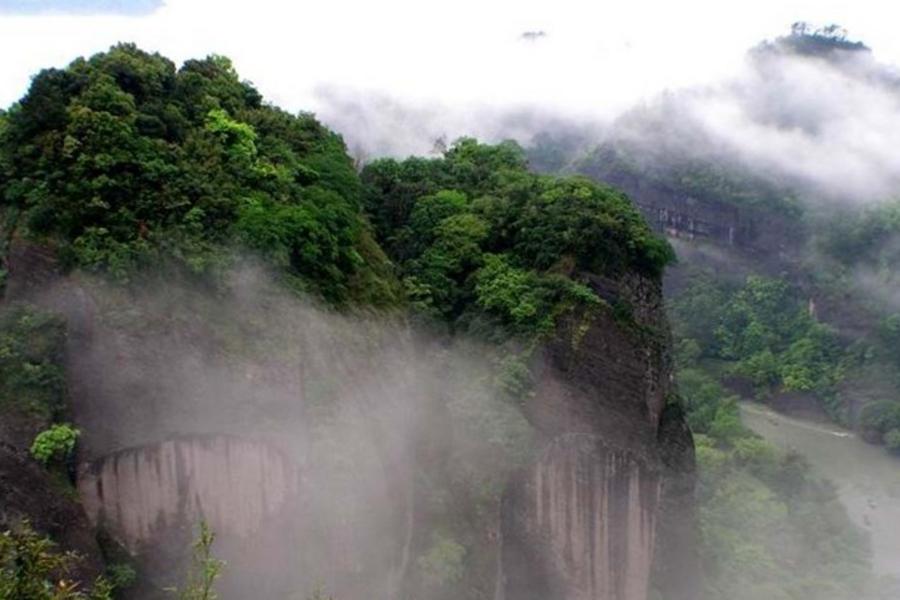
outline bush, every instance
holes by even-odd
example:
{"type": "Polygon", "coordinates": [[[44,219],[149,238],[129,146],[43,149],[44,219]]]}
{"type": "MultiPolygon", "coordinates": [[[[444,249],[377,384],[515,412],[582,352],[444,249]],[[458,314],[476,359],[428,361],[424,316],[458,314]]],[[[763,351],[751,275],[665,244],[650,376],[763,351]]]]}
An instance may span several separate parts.
{"type": "Polygon", "coordinates": [[[187,61],[180,70],[166,58],[123,44],[87,59],[78,59],[64,69],[49,69],[36,74],[28,94],[7,113],[0,128],[0,168],[4,179],[0,197],[0,210],[8,207],[22,214],[17,234],[51,240],[65,266],[105,273],[122,282],[131,281],[138,271],[162,263],[194,275],[218,276],[235,243],[244,242],[332,303],[339,304],[357,300],[346,280],[366,272],[375,288],[382,283],[377,262],[365,262],[358,252],[365,221],[361,212],[360,181],[340,137],[322,126],[311,115],[292,115],[262,102],[259,93],[237,75],[226,57],[187,61]]]}
{"type": "Polygon", "coordinates": [[[432,544],[428,551],[418,559],[417,563],[426,579],[435,586],[443,586],[457,583],[462,577],[464,573],[464,561],[467,549],[451,538],[435,533],[432,538],[432,544]]]}
{"type": "Polygon", "coordinates": [[[487,146],[469,138],[457,141],[440,159],[379,160],[363,169],[364,203],[382,244],[397,263],[415,308],[446,321],[463,325],[488,318],[515,336],[532,337],[552,330],[558,317],[571,307],[599,304],[597,296],[580,282],[579,275],[586,272],[617,278],[624,273],[638,273],[656,279],[675,256],[666,240],[654,234],[627,197],[612,188],[581,177],[551,177],[530,173],[520,148],[511,142],[487,146]]]}
{"type": "Polygon", "coordinates": [[[900,453],[900,428],[894,428],[884,434],[884,443],[888,450],[896,453],[900,453]]]}
{"type": "Polygon", "coordinates": [[[181,590],[174,590],[179,600],[216,600],[218,596],[214,586],[222,573],[225,563],[215,557],[212,553],[212,547],[215,540],[215,534],[204,521],[200,523],[198,536],[193,545],[193,551],[191,563],[187,574],[185,587],[181,590]]]}
{"type": "Polygon", "coordinates": [[[86,590],[77,582],[69,580],[65,577],[77,566],[79,559],[74,553],[59,553],[51,540],[36,533],[28,524],[25,523],[15,530],[8,530],[0,534],[0,598],[12,600],[110,600],[112,596],[113,586],[102,578],[97,580],[90,591],[86,590]]]}
{"type": "Polygon", "coordinates": [[[873,431],[882,434],[886,434],[889,430],[900,428],[900,402],[889,400],[882,400],[870,403],[864,406],[860,414],[860,425],[863,430],[873,431]]]}
{"type": "Polygon", "coordinates": [[[36,460],[48,466],[51,462],[64,462],[72,457],[80,431],[68,424],[57,424],[37,435],[30,449],[31,454],[36,460]]]}

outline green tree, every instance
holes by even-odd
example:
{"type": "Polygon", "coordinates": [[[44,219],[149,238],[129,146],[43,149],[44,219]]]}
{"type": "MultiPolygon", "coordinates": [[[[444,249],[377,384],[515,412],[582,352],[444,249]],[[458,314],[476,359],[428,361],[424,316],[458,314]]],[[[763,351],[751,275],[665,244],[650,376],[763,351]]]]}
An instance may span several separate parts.
{"type": "Polygon", "coordinates": [[[340,137],[321,126],[310,114],[291,115],[263,103],[253,86],[241,81],[227,58],[216,56],[186,62],[178,71],[171,61],[126,44],[89,58],[76,60],[65,69],[43,71],[36,76],[26,97],[8,113],[0,130],[1,208],[21,212],[17,234],[50,241],[67,267],[104,272],[124,282],[149,268],[170,268],[216,279],[237,250],[250,249],[273,261],[296,286],[340,306],[363,298],[382,304],[397,303],[396,286],[385,255],[371,250],[371,237],[361,209],[361,184],[340,137]]]}

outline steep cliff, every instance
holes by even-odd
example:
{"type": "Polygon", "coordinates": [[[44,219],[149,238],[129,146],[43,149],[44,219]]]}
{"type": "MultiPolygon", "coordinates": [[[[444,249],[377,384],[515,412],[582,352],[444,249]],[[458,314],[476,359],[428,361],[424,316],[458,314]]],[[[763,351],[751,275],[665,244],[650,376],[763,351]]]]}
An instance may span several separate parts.
{"type": "Polygon", "coordinates": [[[222,598],[307,596],[320,582],[341,599],[418,597],[442,600],[498,594],[511,600],[542,590],[561,599],[645,600],[670,544],[685,540],[658,535],[674,501],[689,502],[690,436],[674,417],[661,428],[667,403],[674,400],[658,281],[675,255],[620,191],[579,178],[542,177],[529,172],[521,147],[460,139],[440,159],[377,160],[357,174],[340,138],[307,115],[293,117],[265,103],[222,56],[188,62],[182,68],[126,44],[62,69],[41,72],[0,136],[6,167],[3,204],[16,218],[4,249],[9,301],[29,301],[63,316],[70,331],[65,344],[66,417],[81,429],[77,490],[97,530],[129,554],[152,589],[176,583],[196,520],[211,521],[229,566],[222,598]],[[674,487],[662,452],[676,431],[688,474],[674,487]]]}
{"type": "Polygon", "coordinates": [[[610,303],[632,307],[629,316],[616,318],[612,311],[575,315],[563,322],[545,351],[546,362],[537,391],[527,407],[529,418],[541,434],[542,448],[533,464],[522,472],[505,493],[502,515],[502,568],[498,597],[512,599],[564,598],[600,600],[644,600],[654,583],[667,598],[694,598],[692,580],[697,581],[696,556],[692,546],[692,442],[681,415],[665,408],[675,397],[659,283],[635,276],[616,282],[595,277],[591,279],[593,289],[610,303]],[[670,577],[675,546],[683,557],[676,577],[670,577]],[[672,522],[682,518],[682,527],[672,522]]]}
{"type": "Polygon", "coordinates": [[[82,466],[78,481],[79,495],[93,525],[106,528],[132,552],[139,552],[141,547],[158,543],[157,536],[176,527],[190,528],[202,519],[221,534],[246,538],[260,530],[264,521],[298,499],[298,469],[276,449],[261,443],[226,436],[202,437],[196,436],[189,439],[174,439],[150,446],[122,450],[82,466]]]}

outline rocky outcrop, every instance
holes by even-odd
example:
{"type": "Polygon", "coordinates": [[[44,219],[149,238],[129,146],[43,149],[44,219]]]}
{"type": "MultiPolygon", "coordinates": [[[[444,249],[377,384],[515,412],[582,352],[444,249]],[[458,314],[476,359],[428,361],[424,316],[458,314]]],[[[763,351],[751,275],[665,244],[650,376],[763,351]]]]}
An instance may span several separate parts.
{"type": "Polygon", "coordinates": [[[74,551],[80,558],[74,565],[74,569],[68,576],[77,581],[88,583],[103,573],[103,559],[92,529],[79,502],[65,480],[60,480],[24,452],[6,444],[0,443],[0,530],[15,528],[26,521],[34,530],[54,541],[62,551],[74,551]]]}
{"type": "Polygon", "coordinates": [[[153,545],[172,528],[185,527],[189,530],[202,520],[219,533],[246,538],[258,532],[266,518],[298,499],[298,469],[279,451],[264,443],[227,436],[195,436],[120,451],[84,465],[78,478],[78,489],[88,515],[94,525],[105,529],[133,553],[138,553],[142,546],[153,545]]]}
{"type": "Polygon", "coordinates": [[[526,475],[510,488],[503,506],[502,579],[499,598],[521,600],[555,598],[578,600],[605,599],[646,599],[649,585],[648,566],[652,563],[660,488],[659,474],[653,466],[620,449],[606,446],[598,435],[570,434],[554,439],[526,475]]]}
{"type": "Polygon", "coordinates": [[[754,205],[749,202],[742,204],[731,203],[712,197],[698,197],[679,191],[661,183],[656,183],[635,175],[596,173],[589,169],[586,174],[600,179],[623,190],[640,210],[650,226],[669,237],[692,241],[707,241],[722,247],[738,249],[749,254],[772,258],[788,253],[797,242],[799,225],[796,220],[763,206],[754,205]]]}
{"type": "MultiPolygon", "coordinates": [[[[619,310],[609,309],[575,315],[564,321],[547,348],[537,391],[527,407],[529,418],[545,440],[539,456],[508,488],[503,500],[501,563],[497,599],[522,600],[553,598],[577,600],[646,600],[656,571],[666,573],[676,566],[659,564],[672,558],[671,548],[691,541],[694,523],[690,512],[677,507],[691,501],[693,457],[689,431],[680,416],[666,412],[666,402],[673,398],[672,372],[668,354],[668,337],[658,282],[628,276],[617,282],[595,277],[591,281],[596,292],[619,310]],[[662,455],[680,434],[682,464],[678,469],[662,455]],[[673,518],[686,518],[680,528],[663,522],[673,518]]],[[[691,578],[697,575],[691,560],[684,560],[680,577],[691,578]]],[[[691,598],[677,592],[667,598],[691,598]]],[[[692,549],[681,546],[688,557],[692,549]]]]}
{"type": "Polygon", "coordinates": [[[656,549],[651,576],[651,586],[658,597],[670,600],[695,600],[701,597],[701,569],[698,551],[699,545],[695,508],[695,491],[697,480],[697,470],[693,437],[680,404],[671,402],[663,411],[658,430],[658,443],[663,469],[656,549]]]}
{"type": "MultiPolygon", "coordinates": [[[[428,365],[417,363],[415,350],[397,342],[397,329],[359,335],[357,322],[346,328],[290,305],[289,353],[261,350],[258,358],[228,361],[218,346],[236,343],[224,333],[234,312],[204,301],[184,310],[182,297],[120,297],[115,290],[99,294],[73,277],[57,282],[51,262],[40,268],[47,280],[10,288],[17,299],[33,298],[65,314],[69,323],[68,379],[74,420],[83,430],[78,488],[92,523],[128,550],[155,591],[177,583],[198,520],[206,519],[219,535],[216,551],[229,565],[220,590],[225,598],[281,598],[298,590],[307,592],[320,582],[340,598],[402,597],[421,573],[422,558],[434,542],[430,514],[437,502],[421,486],[416,468],[434,464],[412,450],[410,436],[435,434],[420,428],[410,406],[422,408],[438,390],[431,381],[420,380],[428,365]],[[315,411],[336,411],[326,417],[338,422],[325,436],[314,434],[315,411]],[[381,335],[390,340],[385,353],[372,341],[381,335]]],[[[496,545],[501,559],[495,593],[505,600],[647,600],[653,589],[665,589],[667,600],[694,600],[687,582],[697,580],[692,541],[693,446],[682,416],[666,408],[674,397],[667,330],[659,282],[635,276],[612,279],[586,276],[606,307],[565,316],[535,363],[536,390],[522,408],[537,435],[536,458],[507,485],[499,515],[477,520],[480,535],[471,544],[492,546],[484,557],[466,556],[485,563],[478,593],[493,588],[492,568],[496,545]]],[[[257,314],[263,305],[251,295],[244,312],[257,314]]],[[[240,344],[247,343],[244,331],[236,331],[240,344]]]]}

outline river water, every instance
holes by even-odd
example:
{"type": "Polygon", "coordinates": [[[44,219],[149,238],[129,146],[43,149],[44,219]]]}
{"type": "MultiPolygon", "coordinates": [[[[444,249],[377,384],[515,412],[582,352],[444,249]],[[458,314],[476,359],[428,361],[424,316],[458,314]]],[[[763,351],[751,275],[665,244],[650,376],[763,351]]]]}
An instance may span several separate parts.
{"type": "Polygon", "coordinates": [[[744,402],[741,407],[744,423],[771,443],[786,449],[793,449],[805,456],[816,472],[834,483],[851,519],[871,534],[874,570],[880,574],[900,576],[900,459],[889,455],[883,448],[865,443],[854,434],[833,425],[807,422],[776,413],[758,403],[744,402]]]}

